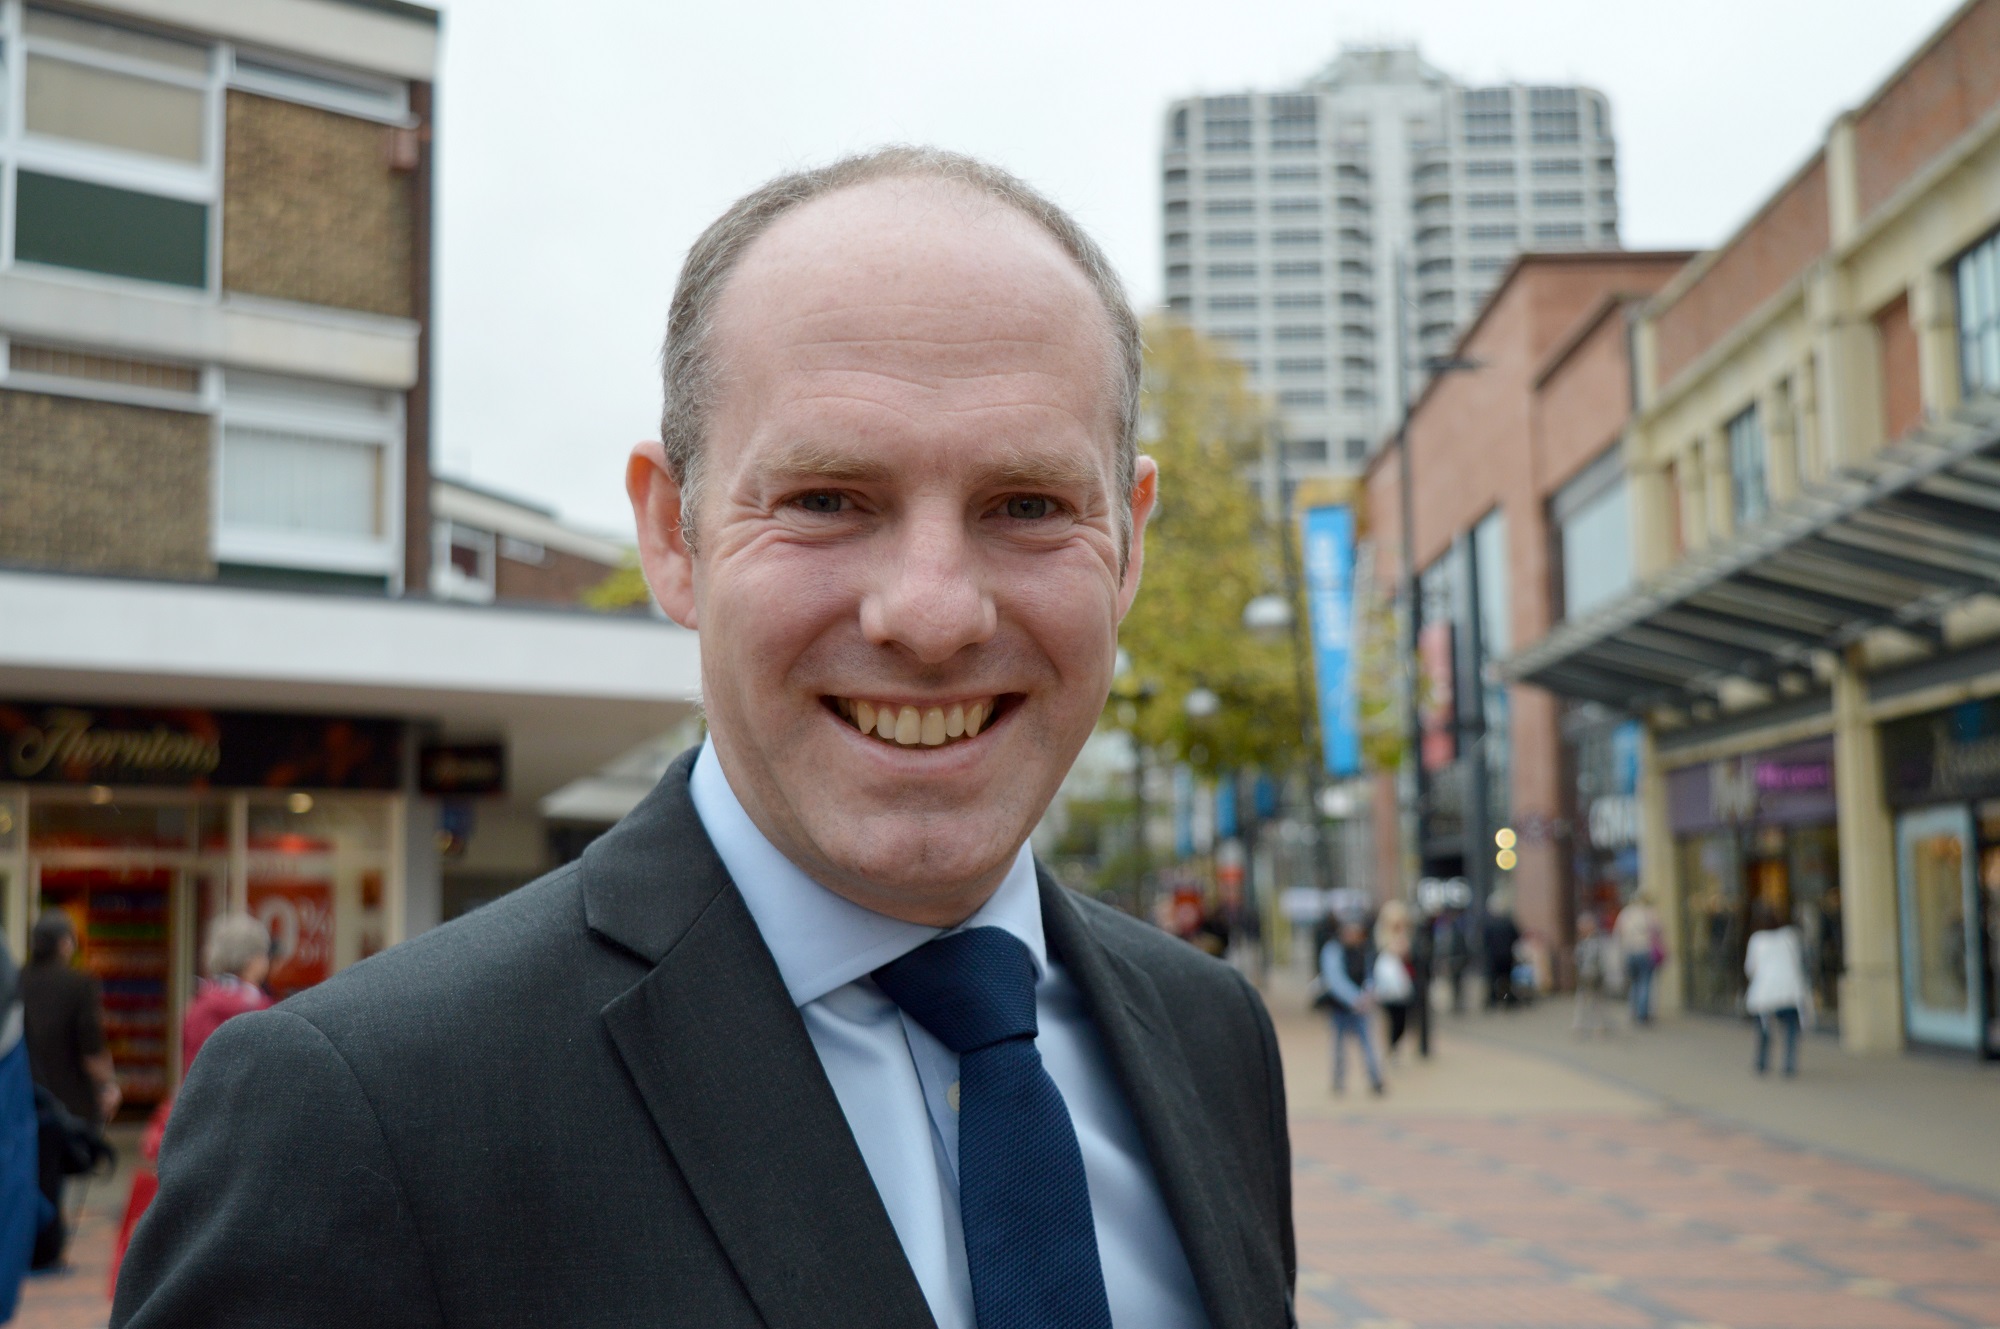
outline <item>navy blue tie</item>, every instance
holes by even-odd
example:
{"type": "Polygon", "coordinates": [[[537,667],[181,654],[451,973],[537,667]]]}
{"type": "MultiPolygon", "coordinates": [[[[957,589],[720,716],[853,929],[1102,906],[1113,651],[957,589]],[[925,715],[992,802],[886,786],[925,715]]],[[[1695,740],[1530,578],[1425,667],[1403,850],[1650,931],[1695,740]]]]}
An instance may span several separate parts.
{"type": "Polygon", "coordinates": [[[873,973],[876,982],[897,1005],[959,1056],[959,1175],[960,1209],[978,1329],[1112,1329],[1082,1158],[1069,1113],[1036,1048],[1035,967],[1026,945],[1000,928],[979,927],[939,937],[873,973]]]}

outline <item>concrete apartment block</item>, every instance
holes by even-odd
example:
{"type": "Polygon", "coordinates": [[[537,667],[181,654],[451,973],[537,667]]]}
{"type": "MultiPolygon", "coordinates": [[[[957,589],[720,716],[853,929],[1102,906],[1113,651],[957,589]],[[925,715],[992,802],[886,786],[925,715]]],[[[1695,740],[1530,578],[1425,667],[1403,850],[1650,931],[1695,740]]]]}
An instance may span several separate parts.
{"type": "Polygon", "coordinates": [[[210,548],[210,448],[208,419],[198,414],[8,390],[0,396],[0,522],[0,563],[188,579],[214,575],[210,548]]]}
{"type": "Polygon", "coordinates": [[[414,288],[416,183],[411,173],[393,165],[393,137],[408,130],[232,89],[228,96],[224,193],[222,286],[229,291],[405,318],[415,316],[414,288]]]}

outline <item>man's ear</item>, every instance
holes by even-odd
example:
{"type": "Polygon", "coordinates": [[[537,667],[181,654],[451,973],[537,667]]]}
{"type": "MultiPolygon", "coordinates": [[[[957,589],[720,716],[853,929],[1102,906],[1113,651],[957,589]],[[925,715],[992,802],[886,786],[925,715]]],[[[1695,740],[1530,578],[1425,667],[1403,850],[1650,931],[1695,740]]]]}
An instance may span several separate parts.
{"type": "Polygon", "coordinates": [[[692,556],[683,529],[683,494],[670,472],[662,444],[655,440],[635,444],[626,467],[626,487],[634,513],[640,562],[647,583],[660,607],[674,621],[685,628],[697,629],[692,556]]]}
{"type": "Polygon", "coordinates": [[[1156,503],[1158,491],[1158,470],[1156,462],[1150,456],[1137,456],[1131,500],[1131,526],[1124,575],[1119,594],[1118,614],[1121,621],[1132,605],[1140,584],[1144,549],[1143,538],[1147,523],[1156,503]]]}

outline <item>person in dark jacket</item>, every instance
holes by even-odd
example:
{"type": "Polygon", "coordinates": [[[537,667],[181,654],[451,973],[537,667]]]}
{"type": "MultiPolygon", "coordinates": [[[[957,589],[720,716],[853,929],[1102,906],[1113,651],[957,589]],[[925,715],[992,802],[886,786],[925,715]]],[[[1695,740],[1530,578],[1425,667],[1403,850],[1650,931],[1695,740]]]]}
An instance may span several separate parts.
{"type": "Polygon", "coordinates": [[[68,914],[50,909],[38,919],[31,933],[31,960],[21,977],[25,1040],[34,1080],[74,1119],[44,1131],[39,1170],[41,1191],[54,1215],[42,1225],[35,1244],[33,1266],[40,1270],[60,1265],[69,1234],[61,1203],[66,1173],[61,1147],[49,1143],[81,1131],[92,1134],[116,1113],[121,1097],[104,1037],[101,990],[96,978],[72,966],[78,941],[68,914]]]}
{"type": "Polygon", "coordinates": [[[1522,937],[1509,909],[1494,901],[1485,919],[1483,936],[1487,980],[1486,1009],[1509,1008],[1515,1005],[1517,999],[1513,982],[1516,947],[1522,937]]]}
{"type": "Polygon", "coordinates": [[[19,1291],[42,1220],[45,1202],[38,1184],[38,1126],[20,996],[20,975],[8,950],[0,946],[0,1323],[13,1318],[19,1291]]]}

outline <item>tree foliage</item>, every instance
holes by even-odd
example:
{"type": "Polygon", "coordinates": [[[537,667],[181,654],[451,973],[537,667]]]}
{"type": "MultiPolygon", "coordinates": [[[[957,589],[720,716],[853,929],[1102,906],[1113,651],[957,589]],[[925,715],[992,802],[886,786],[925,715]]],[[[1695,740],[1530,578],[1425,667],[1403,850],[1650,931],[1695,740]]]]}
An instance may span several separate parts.
{"type": "Polygon", "coordinates": [[[614,611],[650,607],[653,599],[634,551],[628,554],[624,562],[601,581],[586,589],[581,597],[583,603],[593,609],[614,611]]]}
{"type": "Polygon", "coordinates": [[[1257,639],[1243,627],[1243,610],[1253,598],[1285,589],[1279,532],[1250,481],[1271,433],[1267,406],[1248,387],[1243,368],[1189,328],[1158,319],[1148,325],[1142,449],[1160,465],[1160,497],[1149,528],[1141,589],[1119,635],[1131,669],[1115,684],[1105,723],[1134,732],[1141,743],[1204,771],[1258,765],[1281,770],[1296,762],[1302,740],[1290,642],[1257,639]],[[1215,716],[1189,717],[1184,700],[1199,687],[1214,692],[1221,704],[1215,716]]]}

